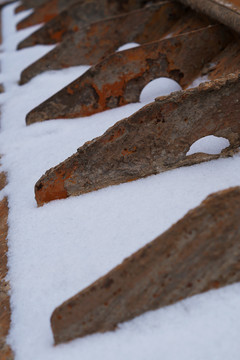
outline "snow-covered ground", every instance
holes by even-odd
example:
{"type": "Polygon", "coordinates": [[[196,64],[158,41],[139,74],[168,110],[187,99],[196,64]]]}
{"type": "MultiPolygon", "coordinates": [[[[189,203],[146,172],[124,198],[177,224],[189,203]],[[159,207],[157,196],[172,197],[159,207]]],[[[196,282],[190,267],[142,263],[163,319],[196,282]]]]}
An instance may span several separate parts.
{"type": "MultiPolygon", "coordinates": [[[[11,287],[12,322],[9,342],[16,354],[16,360],[134,360],[158,359],[171,360],[240,360],[240,285],[237,284],[194,297],[163,309],[147,313],[119,326],[115,332],[93,335],[54,347],[50,324],[50,316],[55,307],[94,281],[135,251],[156,237],[184,215],[190,209],[196,206],[209,194],[215,191],[240,184],[240,156],[178,169],[137,181],[111,187],[81,196],[52,202],[38,209],[34,197],[34,184],[44,172],[75,152],[84,142],[102,134],[111,125],[136,111],[152,98],[163,94],[157,82],[153,87],[153,93],[146,88],[142,94],[141,102],[88,117],[69,120],[56,120],[25,126],[26,113],[45,99],[85,71],[88,67],[78,67],[42,74],[24,86],[18,86],[20,71],[53,47],[39,46],[19,51],[15,50],[17,43],[38,27],[16,33],[15,25],[25,14],[13,15],[14,5],[8,5],[3,12],[3,32],[4,40],[1,55],[2,70],[0,81],[4,83],[6,92],[0,95],[1,115],[0,151],[4,156],[2,161],[9,178],[9,184],[0,194],[9,196],[9,276],[11,287]]],[[[209,138],[204,140],[211,152],[218,152],[219,148],[227,146],[224,139],[216,144],[209,138]]],[[[164,79],[161,83],[164,93],[178,89],[178,85],[164,79]]]]}

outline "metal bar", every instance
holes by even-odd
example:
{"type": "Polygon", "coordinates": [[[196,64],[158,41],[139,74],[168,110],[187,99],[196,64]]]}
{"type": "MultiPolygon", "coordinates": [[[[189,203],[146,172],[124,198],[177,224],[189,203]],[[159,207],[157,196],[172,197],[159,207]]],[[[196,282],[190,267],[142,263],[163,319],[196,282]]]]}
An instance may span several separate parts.
{"type": "Polygon", "coordinates": [[[194,295],[235,283],[240,281],[240,250],[239,246],[240,230],[239,222],[240,212],[240,188],[236,187],[218,193],[212,194],[197,207],[189,212],[179,221],[157,238],[126,259],[119,265],[85,289],[62,304],[52,313],[51,324],[55,342],[57,344],[97,332],[104,332],[116,329],[118,324],[131,319],[148,311],[167,306],[194,295]]]}
{"type": "MultiPolygon", "coordinates": [[[[70,35],[51,51],[24,70],[21,75],[20,84],[24,84],[35,76],[46,70],[55,70],[78,65],[91,65],[95,64],[118,49],[122,45],[129,42],[137,42],[141,44],[159,39],[174,25],[180,16],[184,14],[184,9],[182,6],[172,2],[166,2],[153,5],[121,15],[99,21],[81,29],[74,34],[70,35]]],[[[207,21],[202,21],[196,16],[194,17],[191,11],[191,21],[195,17],[195,28],[206,25],[207,21]]]]}
{"type": "Polygon", "coordinates": [[[52,200],[60,199],[83,194],[109,186],[138,179],[179,167],[230,156],[240,147],[240,124],[239,120],[240,112],[240,75],[230,74],[227,78],[207,83],[197,88],[177,92],[165,97],[157,98],[156,101],[144,107],[130,117],[118,122],[101,136],[85,144],[72,156],[57,166],[49,170],[38,181],[35,186],[35,198],[39,206],[52,200]],[[217,155],[201,153],[186,155],[192,144],[199,139],[209,135],[213,135],[226,138],[230,141],[230,146],[217,155]]]}
{"type": "Polygon", "coordinates": [[[205,14],[217,20],[221,23],[229,27],[240,34],[240,0],[178,0],[183,4],[191,7],[195,10],[205,14]]]}
{"type": "Polygon", "coordinates": [[[140,94],[145,85],[152,80],[159,77],[168,77],[174,79],[184,88],[189,85],[198,74],[205,63],[209,61],[228,44],[232,37],[226,29],[220,25],[215,25],[174,37],[154,42],[128,50],[116,53],[108,57],[91,68],[87,72],[31,111],[26,118],[26,122],[28,125],[35,122],[51,119],[64,118],[71,118],[90,115],[96,113],[112,108],[139,101],[140,94]]]}

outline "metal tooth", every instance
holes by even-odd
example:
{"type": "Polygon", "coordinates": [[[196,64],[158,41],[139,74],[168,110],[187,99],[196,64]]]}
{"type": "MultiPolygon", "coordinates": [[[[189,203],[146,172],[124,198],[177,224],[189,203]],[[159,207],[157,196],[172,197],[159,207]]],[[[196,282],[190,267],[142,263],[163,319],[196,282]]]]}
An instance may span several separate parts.
{"type": "Polygon", "coordinates": [[[109,186],[138,179],[179,167],[230,156],[240,147],[240,124],[239,120],[240,112],[240,75],[231,74],[226,78],[207,83],[196,88],[174,93],[165,97],[158,98],[152,103],[144,107],[131,116],[117,123],[109,129],[101,136],[85,144],[73,155],[62,163],[46,172],[35,185],[35,198],[39,206],[52,200],[61,199],[86,193],[109,186]],[[186,155],[192,144],[199,139],[209,135],[228,138],[230,146],[217,155],[212,155],[201,153],[186,155]]]}
{"type": "Polygon", "coordinates": [[[20,84],[24,84],[32,78],[43,71],[64,68],[77,65],[90,65],[95,64],[118,49],[122,45],[129,42],[135,41],[141,44],[159,39],[164,35],[184,12],[183,7],[171,2],[167,2],[146,7],[146,8],[103,20],[85,27],[63,40],[60,44],[47,54],[24,70],[21,75],[20,84]]]}
{"type": "Polygon", "coordinates": [[[57,93],[28,113],[25,123],[29,124],[50,119],[65,118],[70,118],[86,116],[130,103],[138,102],[141,91],[148,82],[159,77],[168,77],[173,79],[179,83],[183,88],[187,87],[199,73],[205,63],[211,59],[228,44],[232,37],[225,28],[219,25],[215,25],[188,33],[174,37],[154,42],[124,51],[116,53],[108,57],[91,68],[87,72],[57,93]]]}
{"type": "MultiPolygon", "coordinates": [[[[18,44],[18,49],[20,49],[38,44],[54,44],[62,41],[64,37],[74,33],[84,26],[88,25],[93,22],[109,17],[122,14],[143,7],[144,2],[141,0],[125,0],[123,3],[117,0],[86,0],[85,2],[76,4],[71,6],[28,37],[18,44]]],[[[164,2],[163,0],[158,2],[164,2]]]]}
{"type": "Polygon", "coordinates": [[[80,4],[86,2],[86,0],[51,0],[36,8],[35,11],[17,24],[17,30],[19,30],[35,25],[48,22],[49,21],[54,18],[69,7],[77,2],[80,4]]]}
{"type": "Polygon", "coordinates": [[[239,241],[240,235],[239,219],[240,215],[240,187],[236,187],[210,195],[197,207],[189,212],[179,221],[161,235],[125,260],[119,265],[85,289],[66,301],[55,309],[51,317],[51,323],[55,344],[65,342],[94,333],[114,330],[120,322],[127,321],[148,311],[167,306],[194,295],[235,283],[240,281],[240,267],[239,263],[240,255],[239,241]]]}
{"type": "Polygon", "coordinates": [[[50,1],[48,0],[25,0],[20,2],[22,3],[15,8],[15,13],[19,13],[19,12],[27,10],[41,6],[46,3],[50,1]]]}

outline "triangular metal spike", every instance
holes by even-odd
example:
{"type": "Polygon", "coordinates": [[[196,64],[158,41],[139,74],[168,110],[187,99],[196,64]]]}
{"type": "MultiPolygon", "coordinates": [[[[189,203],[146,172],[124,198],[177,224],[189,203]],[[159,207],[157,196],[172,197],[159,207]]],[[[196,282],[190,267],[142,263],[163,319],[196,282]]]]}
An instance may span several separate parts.
{"type": "Polygon", "coordinates": [[[83,194],[109,186],[138,179],[179,167],[230,156],[240,147],[240,103],[239,99],[240,89],[240,74],[230,74],[228,77],[201,85],[197,88],[177,92],[165,97],[158,98],[152,103],[144,107],[131,116],[117,123],[109,129],[101,136],[85,144],[74,154],[62,163],[46,172],[35,185],[35,195],[37,203],[40,206],[52,200],[60,199],[83,194]],[[199,139],[209,135],[223,137],[229,140],[230,146],[217,155],[198,153],[191,155],[187,155],[192,144],[199,139]]]}
{"type": "MultiPolygon", "coordinates": [[[[24,84],[32,78],[43,71],[60,69],[78,65],[93,65],[117,50],[120,46],[130,42],[136,42],[141,44],[159,39],[176,23],[180,16],[184,14],[185,10],[181,5],[171,2],[166,2],[153,5],[121,15],[99,21],[83,28],[66,38],[57,46],[51,51],[24,70],[21,75],[20,84],[24,84]]],[[[195,27],[202,27],[207,23],[202,21],[195,15],[195,27]]],[[[191,11],[184,17],[186,22],[191,16],[191,21],[194,16],[191,11]]]]}
{"type": "Polygon", "coordinates": [[[21,30],[28,27],[39,24],[48,22],[49,21],[54,18],[62,12],[72,5],[76,3],[80,4],[85,2],[88,0],[51,0],[36,8],[34,12],[22,20],[17,24],[17,30],[21,30]]]}
{"type": "Polygon", "coordinates": [[[158,41],[113,54],[91,68],[80,77],[28,113],[26,120],[27,125],[34,123],[51,119],[66,118],[72,118],[86,116],[120,106],[139,101],[140,94],[145,85],[152,80],[159,77],[168,77],[176,81],[184,88],[191,84],[193,80],[199,73],[204,64],[208,62],[222,50],[229,42],[232,38],[231,34],[225,28],[220,25],[214,25],[202,29],[187,33],[174,37],[158,41]]]}
{"type": "Polygon", "coordinates": [[[94,333],[114,330],[120,322],[127,321],[148,311],[167,306],[197,294],[229,285],[240,281],[240,249],[239,245],[240,231],[239,219],[240,215],[240,187],[236,187],[210,195],[197,207],[189,212],[180,220],[161,235],[125,260],[119,265],[85,289],[66,301],[55,310],[51,317],[51,323],[55,344],[65,342],[94,333]]]}
{"type": "MultiPolygon", "coordinates": [[[[71,6],[66,10],[61,13],[38,30],[19,43],[18,48],[19,49],[40,44],[52,44],[60,42],[66,36],[74,33],[82,27],[107,17],[118,15],[144,7],[145,1],[141,0],[126,0],[123,2],[116,0],[106,1],[108,0],[87,0],[82,4],[76,4],[71,6]]],[[[160,2],[164,2],[163,0],[158,1],[160,2]]]]}

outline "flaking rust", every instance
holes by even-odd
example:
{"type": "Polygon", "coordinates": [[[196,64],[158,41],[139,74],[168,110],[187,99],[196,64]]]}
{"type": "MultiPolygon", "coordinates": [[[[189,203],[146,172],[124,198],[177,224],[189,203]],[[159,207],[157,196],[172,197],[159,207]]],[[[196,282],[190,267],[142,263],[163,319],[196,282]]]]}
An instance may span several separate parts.
{"type": "MultiPolygon", "coordinates": [[[[151,41],[157,40],[164,36],[184,13],[184,8],[180,5],[169,1],[157,4],[153,4],[142,9],[133,11],[128,13],[98,21],[82,28],[75,33],[68,36],[57,46],[51,51],[24,70],[21,75],[20,84],[24,84],[35,76],[46,70],[55,70],[78,65],[93,65],[117,50],[120,46],[130,42],[135,42],[142,44],[151,41]]],[[[198,28],[208,23],[200,17],[195,16],[195,27],[198,28]]],[[[190,11],[189,18],[194,18],[193,12],[190,11]]]]}
{"type": "Polygon", "coordinates": [[[209,61],[221,51],[231,41],[232,36],[225,28],[220,25],[213,25],[194,31],[169,38],[145,44],[145,45],[116,53],[111,55],[91,68],[85,73],[77,79],[41,104],[27,114],[26,121],[28,125],[33,123],[51,119],[80,117],[87,116],[109,109],[139,101],[140,94],[145,85],[152,80],[161,77],[167,77],[176,81],[185,89],[198,75],[205,63],[209,61]]]}
{"type": "MultiPolygon", "coordinates": [[[[62,41],[63,38],[78,31],[82,27],[98,20],[113,16],[118,15],[141,8],[145,5],[145,0],[125,0],[124,2],[117,0],[84,0],[70,6],[44,25],[38,30],[19,43],[18,48],[19,49],[39,44],[54,44],[62,41]]],[[[163,0],[159,1],[163,3],[163,0]]]]}
{"type": "Polygon", "coordinates": [[[56,344],[97,332],[103,332],[115,329],[119,323],[129,320],[147,311],[170,305],[188,297],[240,281],[240,250],[239,246],[240,230],[239,218],[240,214],[240,187],[236,187],[211,195],[196,208],[187,213],[184,217],[164,233],[128,258],[121,264],[91,285],[65,302],[54,311],[51,318],[52,330],[56,344]]]}
{"type": "Polygon", "coordinates": [[[50,201],[86,193],[106,187],[110,185],[114,185],[159,173],[182,166],[191,165],[209,160],[232,156],[240,145],[240,124],[239,120],[240,112],[240,74],[232,74],[228,77],[210,82],[193,89],[177,92],[165,97],[158,98],[152,103],[147,105],[131,116],[118,122],[101,136],[85,144],[73,155],[62,163],[46,172],[35,185],[35,195],[38,206],[50,201]],[[231,144],[219,154],[213,155],[202,153],[186,155],[192,144],[199,139],[209,135],[227,138],[231,144]]]}

